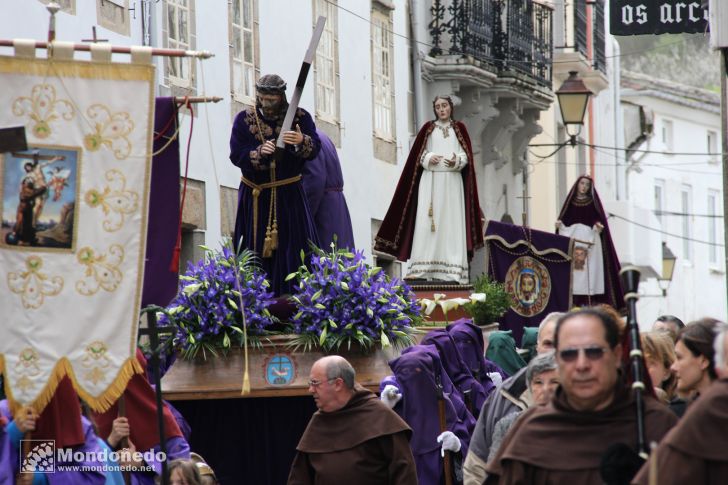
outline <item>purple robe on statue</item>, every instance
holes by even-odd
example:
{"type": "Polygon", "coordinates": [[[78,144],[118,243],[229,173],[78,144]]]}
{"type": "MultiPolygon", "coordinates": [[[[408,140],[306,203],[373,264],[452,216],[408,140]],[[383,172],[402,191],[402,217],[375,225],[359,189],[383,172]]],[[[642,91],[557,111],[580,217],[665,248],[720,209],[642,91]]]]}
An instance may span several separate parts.
{"type": "Polygon", "coordinates": [[[435,347],[418,345],[404,350],[401,356],[390,361],[389,364],[394,373],[397,387],[401,390],[403,397],[394,409],[407,423],[413,429],[410,444],[416,464],[419,485],[439,485],[443,477],[443,462],[440,452],[441,446],[436,439],[441,433],[438,416],[437,384],[441,381],[445,402],[445,412],[446,428],[457,436],[461,443],[461,450],[454,454],[454,462],[460,462],[467,453],[470,436],[474,427],[475,420],[459,399],[452,399],[457,393],[441,364],[435,347]]]}
{"type": "MultiPolygon", "coordinates": [[[[487,396],[496,388],[488,373],[494,372],[493,367],[500,369],[493,363],[489,366],[484,356],[485,348],[483,335],[481,329],[472,323],[471,319],[462,318],[447,326],[447,330],[455,343],[465,364],[475,379],[480,382],[487,396]]],[[[479,412],[482,406],[477,408],[479,412]]]]}
{"type": "Polygon", "coordinates": [[[267,120],[258,108],[252,107],[238,113],[234,121],[230,143],[230,161],[240,168],[244,179],[239,186],[238,206],[234,236],[234,243],[241,248],[253,249],[258,255],[263,269],[267,274],[273,293],[277,295],[290,293],[293,281],[286,282],[285,278],[301,265],[301,251],[309,252],[309,241],[320,246],[301,182],[294,177],[300,177],[305,163],[318,154],[320,146],[314,123],[309,113],[302,109],[298,109],[292,126],[299,126],[305,138],[300,146],[286,145],[280,160],[274,166],[275,183],[283,184],[273,188],[264,186],[272,181],[270,165],[271,157],[259,156],[258,147],[266,140],[276,140],[280,132],[283,120],[283,113],[275,120],[267,120]],[[271,227],[275,219],[277,226],[278,248],[268,257],[262,257],[267,227],[271,227]],[[276,200],[271,201],[273,192],[276,200]],[[259,188],[252,188],[251,184],[259,188]]]}
{"type": "Polygon", "coordinates": [[[321,142],[321,150],[317,156],[305,164],[303,171],[303,184],[310,210],[315,222],[317,232],[322,249],[328,250],[336,235],[338,248],[354,249],[354,240],[351,219],[343,191],[344,181],[340,163],[335,146],[324,132],[316,130],[321,142]]]}
{"type": "Polygon", "coordinates": [[[624,300],[624,293],[619,275],[621,267],[611,235],[608,223],[608,216],[603,207],[599,196],[594,185],[594,181],[589,175],[582,175],[577,180],[567,196],[558,218],[564,225],[569,226],[579,223],[591,228],[598,222],[604,226],[600,234],[604,273],[604,287],[605,293],[594,295],[573,295],[573,304],[579,306],[591,306],[603,303],[610,305],[620,312],[626,312],[626,306],[624,300]],[[578,189],[579,183],[583,179],[590,181],[590,188],[587,197],[579,199],[578,189]]]}
{"type": "Polygon", "coordinates": [[[474,415],[478,414],[488,395],[494,387],[493,383],[489,382],[487,389],[477,380],[473,376],[470,371],[470,367],[465,363],[453,338],[449,332],[445,330],[432,330],[425,336],[421,342],[424,345],[433,345],[436,347],[443,365],[448,375],[469,406],[469,411],[474,415]]]}

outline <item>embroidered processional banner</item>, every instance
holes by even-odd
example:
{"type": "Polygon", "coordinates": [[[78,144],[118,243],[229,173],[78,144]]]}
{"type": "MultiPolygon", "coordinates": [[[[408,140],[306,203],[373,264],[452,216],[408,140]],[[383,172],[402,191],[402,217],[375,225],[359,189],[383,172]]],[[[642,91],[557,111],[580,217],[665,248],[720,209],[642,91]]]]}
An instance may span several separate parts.
{"type": "Polygon", "coordinates": [[[31,405],[39,411],[49,402],[61,377],[68,374],[80,396],[94,409],[101,412],[117,399],[134,373],[143,371],[134,359],[144,264],[151,157],[154,67],[150,64],[124,64],[11,57],[0,57],[0,126],[25,125],[28,151],[0,153],[0,211],[2,215],[0,246],[0,302],[2,330],[0,341],[0,369],[4,375],[5,389],[12,406],[31,405]]]}
{"type": "Polygon", "coordinates": [[[524,326],[538,326],[543,318],[551,312],[563,312],[571,309],[572,297],[572,262],[573,242],[570,238],[525,227],[491,221],[486,226],[485,241],[487,250],[486,265],[486,272],[493,280],[503,283],[507,292],[511,298],[511,306],[500,320],[500,330],[511,330],[516,341],[520,345],[524,326]]]}

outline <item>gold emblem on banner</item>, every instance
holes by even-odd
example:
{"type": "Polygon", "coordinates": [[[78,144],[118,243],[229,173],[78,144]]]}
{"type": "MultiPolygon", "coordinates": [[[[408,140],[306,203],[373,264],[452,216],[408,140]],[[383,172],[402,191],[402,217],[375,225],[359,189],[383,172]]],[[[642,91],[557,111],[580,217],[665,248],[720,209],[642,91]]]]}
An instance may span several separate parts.
{"type": "Polygon", "coordinates": [[[111,232],[118,231],[122,226],[125,220],[125,216],[133,213],[138,210],[139,200],[139,193],[126,189],[126,178],[122,172],[116,169],[113,169],[106,172],[105,178],[109,181],[109,185],[100,190],[94,188],[87,191],[84,198],[85,201],[90,207],[95,208],[100,206],[105,216],[102,226],[106,231],[111,232]]]}
{"type": "Polygon", "coordinates": [[[38,256],[33,255],[27,258],[25,263],[26,267],[26,271],[14,272],[10,272],[7,277],[8,286],[12,292],[21,295],[22,305],[27,309],[35,309],[42,306],[46,296],[55,296],[59,294],[63,287],[64,283],[63,278],[59,276],[55,276],[51,277],[47,274],[40,271],[43,265],[43,260],[38,256]]]}
{"type": "Polygon", "coordinates": [[[51,123],[60,119],[71,120],[75,115],[75,109],[70,101],[62,99],[57,99],[55,88],[51,85],[46,83],[33,86],[30,97],[23,96],[16,98],[12,106],[12,110],[13,114],[19,117],[28,117],[31,122],[33,134],[38,138],[44,139],[50,136],[52,132],[51,123]]]}
{"type": "Polygon", "coordinates": [[[101,104],[93,104],[86,111],[88,117],[94,127],[95,132],[87,134],[84,138],[84,145],[87,150],[92,151],[96,151],[105,146],[112,151],[116,159],[121,160],[126,159],[129,155],[131,151],[131,143],[127,136],[134,128],[134,123],[128,112],[120,112],[112,113],[109,108],[101,104]]]}
{"type": "Polygon", "coordinates": [[[90,296],[95,294],[101,289],[111,293],[116,290],[123,279],[123,275],[119,268],[124,259],[124,250],[122,246],[115,244],[109,247],[108,253],[104,254],[103,253],[97,254],[91,247],[85,247],[79,250],[77,257],[78,262],[86,266],[82,279],[78,280],[75,286],[77,291],[84,296],[90,296]]]}

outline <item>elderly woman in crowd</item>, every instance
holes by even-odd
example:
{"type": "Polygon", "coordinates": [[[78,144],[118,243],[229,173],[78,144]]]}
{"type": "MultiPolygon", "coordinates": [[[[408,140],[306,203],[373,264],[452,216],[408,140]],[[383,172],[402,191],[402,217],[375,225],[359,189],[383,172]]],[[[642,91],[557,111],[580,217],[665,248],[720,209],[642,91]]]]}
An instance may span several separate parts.
{"type": "MultiPolygon", "coordinates": [[[[531,406],[542,406],[547,404],[553,396],[559,384],[556,360],[553,351],[538,355],[529,362],[526,372],[526,380],[531,397],[531,406]]],[[[518,411],[507,415],[496,423],[493,434],[493,439],[488,459],[489,462],[497,453],[500,447],[502,441],[522,411],[518,411]]]]}
{"type": "Polygon", "coordinates": [[[715,353],[713,343],[717,332],[716,328],[717,320],[707,318],[689,324],[679,331],[675,345],[676,360],[670,368],[675,372],[677,379],[677,391],[683,395],[689,395],[694,399],[704,392],[717,377],[716,371],[714,367],[714,357],[715,353]]]}

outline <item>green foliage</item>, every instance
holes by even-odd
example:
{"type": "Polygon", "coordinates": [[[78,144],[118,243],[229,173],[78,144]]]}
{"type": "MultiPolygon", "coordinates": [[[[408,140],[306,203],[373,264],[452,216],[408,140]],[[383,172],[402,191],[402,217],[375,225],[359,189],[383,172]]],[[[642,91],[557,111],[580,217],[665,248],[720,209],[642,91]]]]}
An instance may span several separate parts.
{"type": "Polygon", "coordinates": [[[505,313],[511,305],[511,298],[506,291],[503,284],[498,282],[492,281],[488,276],[484,274],[477,279],[474,284],[474,293],[484,293],[486,297],[484,302],[476,302],[468,303],[463,306],[465,310],[473,319],[475,324],[482,325],[493,323],[505,313]]]}

